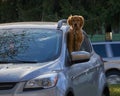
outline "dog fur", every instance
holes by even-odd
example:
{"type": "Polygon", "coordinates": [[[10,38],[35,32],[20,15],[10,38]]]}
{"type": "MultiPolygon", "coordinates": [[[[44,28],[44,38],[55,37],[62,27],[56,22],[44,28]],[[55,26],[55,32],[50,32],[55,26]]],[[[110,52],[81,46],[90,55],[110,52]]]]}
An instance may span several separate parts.
{"type": "Polygon", "coordinates": [[[69,16],[67,20],[68,25],[69,23],[70,29],[67,36],[68,39],[67,42],[69,52],[78,51],[79,51],[82,43],[84,39],[84,35],[83,34],[82,29],[84,25],[84,18],[81,16],[76,15],[72,16],[69,16]]]}

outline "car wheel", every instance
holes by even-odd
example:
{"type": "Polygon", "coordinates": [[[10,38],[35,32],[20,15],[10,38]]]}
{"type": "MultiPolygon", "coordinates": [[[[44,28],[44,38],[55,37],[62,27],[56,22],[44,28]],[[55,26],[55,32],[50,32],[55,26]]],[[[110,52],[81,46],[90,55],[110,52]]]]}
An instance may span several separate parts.
{"type": "Polygon", "coordinates": [[[110,84],[118,84],[119,83],[120,85],[120,71],[114,70],[115,71],[110,71],[106,73],[107,78],[107,82],[110,84]]]}

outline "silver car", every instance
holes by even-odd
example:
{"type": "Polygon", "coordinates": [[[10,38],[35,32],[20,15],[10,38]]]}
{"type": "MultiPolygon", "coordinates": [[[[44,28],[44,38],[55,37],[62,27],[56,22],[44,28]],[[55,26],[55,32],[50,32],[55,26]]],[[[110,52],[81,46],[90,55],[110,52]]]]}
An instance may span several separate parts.
{"type": "Polygon", "coordinates": [[[85,38],[81,47],[80,51],[69,53],[68,51],[66,41],[67,43],[67,32],[69,31],[69,27],[66,23],[66,19],[62,19],[64,20],[60,20],[58,23],[42,22],[34,22],[2,24],[0,26],[0,96],[109,96],[109,91],[104,71],[103,62],[99,55],[97,55],[94,51],[88,38],[85,32],[84,33],[85,38]]]}
{"type": "Polygon", "coordinates": [[[120,42],[118,41],[114,41],[112,42],[98,42],[92,43],[95,51],[97,52],[95,53],[97,53],[103,57],[104,63],[105,71],[107,78],[108,82],[111,84],[113,84],[120,83],[120,42]]]}

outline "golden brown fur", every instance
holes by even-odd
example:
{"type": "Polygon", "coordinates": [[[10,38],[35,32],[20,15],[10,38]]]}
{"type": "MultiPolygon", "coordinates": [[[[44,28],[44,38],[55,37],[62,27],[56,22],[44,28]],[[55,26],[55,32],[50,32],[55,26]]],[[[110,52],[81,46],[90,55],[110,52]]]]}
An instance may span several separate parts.
{"type": "Polygon", "coordinates": [[[68,42],[67,46],[68,44],[68,48],[69,52],[78,51],[80,50],[80,47],[84,38],[84,36],[82,30],[84,23],[84,18],[81,16],[76,15],[72,16],[69,16],[67,20],[67,22],[70,26],[70,29],[68,33],[68,40],[67,40],[68,42]]]}

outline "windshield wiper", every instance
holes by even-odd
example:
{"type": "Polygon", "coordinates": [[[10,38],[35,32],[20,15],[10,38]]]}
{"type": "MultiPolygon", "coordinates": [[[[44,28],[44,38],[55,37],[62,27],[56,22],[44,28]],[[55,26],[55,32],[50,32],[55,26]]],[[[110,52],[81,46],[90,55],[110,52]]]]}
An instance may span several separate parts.
{"type": "Polygon", "coordinates": [[[15,61],[15,63],[39,63],[36,61],[25,61],[17,60],[19,61],[15,61]]]}

